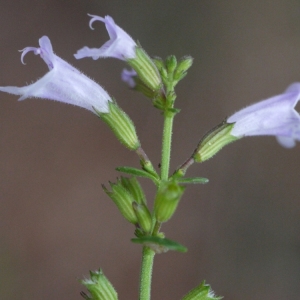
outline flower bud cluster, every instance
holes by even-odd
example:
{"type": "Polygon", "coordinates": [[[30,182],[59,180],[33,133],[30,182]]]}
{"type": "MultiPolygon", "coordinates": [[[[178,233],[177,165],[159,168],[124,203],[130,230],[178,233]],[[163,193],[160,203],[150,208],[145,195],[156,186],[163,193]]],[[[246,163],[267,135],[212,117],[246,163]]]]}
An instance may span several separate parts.
{"type": "Polygon", "coordinates": [[[102,186],[105,192],[113,201],[116,205],[119,210],[126,220],[133,224],[142,231],[143,234],[147,234],[150,233],[152,226],[152,219],[151,214],[146,204],[146,199],[143,191],[141,186],[135,177],[128,178],[126,177],[122,177],[115,183],[110,183],[111,191],[108,190],[104,185],[102,186]]]}
{"type": "Polygon", "coordinates": [[[154,58],[153,60],[161,75],[164,84],[167,86],[171,84],[175,87],[179,81],[180,81],[186,76],[188,69],[192,66],[193,60],[194,59],[190,56],[185,56],[181,58],[177,63],[177,58],[173,55],[169,55],[171,56],[168,56],[165,62],[160,58],[158,57],[154,58]]]}

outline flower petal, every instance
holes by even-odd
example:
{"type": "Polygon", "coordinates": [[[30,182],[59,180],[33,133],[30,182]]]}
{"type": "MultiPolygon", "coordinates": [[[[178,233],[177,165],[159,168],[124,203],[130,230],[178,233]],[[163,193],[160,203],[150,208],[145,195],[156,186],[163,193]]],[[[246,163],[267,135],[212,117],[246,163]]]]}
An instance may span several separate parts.
{"type": "Polygon", "coordinates": [[[98,49],[85,47],[77,51],[74,55],[76,59],[80,59],[84,57],[92,57],[93,59],[97,59],[101,57],[113,57],[118,59],[125,60],[133,58],[136,56],[135,52],[136,44],[132,38],[122,29],[116,25],[112,17],[108,16],[104,18],[98,16],[92,15],[88,15],[93,18],[91,19],[89,24],[91,29],[93,29],[92,24],[95,21],[99,21],[104,22],[109,35],[110,39],[98,49]]]}
{"type": "Polygon", "coordinates": [[[0,91],[22,96],[18,100],[23,100],[32,97],[49,99],[75,105],[85,108],[95,113],[95,110],[105,113],[109,112],[108,103],[111,99],[105,90],[95,82],[63,60],[54,54],[51,43],[48,37],[44,36],[39,39],[40,48],[28,47],[24,49],[21,58],[23,60],[25,54],[32,50],[35,54],[39,54],[48,66],[50,71],[45,75],[34,83],[27,86],[21,87],[7,86],[9,87],[0,87],[0,91]]]}
{"type": "Polygon", "coordinates": [[[291,147],[295,144],[293,140],[300,140],[300,117],[298,112],[294,108],[299,100],[300,98],[300,83],[294,83],[282,94],[270,98],[249,106],[239,111],[231,116],[227,119],[227,123],[235,123],[230,135],[237,137],[260,135],[272,135],[277,136],[280,143],[286,147],[291,147]]]}
{"type": "Polygon", "coordinates": [[[125,69],[124,68],[121,74],[121,78],[123,82],[124,81],[130,88],[134,88],[136,85],[136,83],[134,79],[137,75],[136,71],[132,69],[131,70],[125,69]]]}
{"type": "Polygon", "coordinates": [[[275,96],[257,103],[249,106],[237,112],[227,119],[227,123],[236,123],[232,131],[232,135],[236,136],[253,135],[268,135],[266,134],[276,135],[277,132],[282,135],[293,124],[300,122],[299,114],[295,111],[294,107],[299,100],[300,96],[300,84],[295,84],[286,90],[286,92],[281,95],[275,96]]]}

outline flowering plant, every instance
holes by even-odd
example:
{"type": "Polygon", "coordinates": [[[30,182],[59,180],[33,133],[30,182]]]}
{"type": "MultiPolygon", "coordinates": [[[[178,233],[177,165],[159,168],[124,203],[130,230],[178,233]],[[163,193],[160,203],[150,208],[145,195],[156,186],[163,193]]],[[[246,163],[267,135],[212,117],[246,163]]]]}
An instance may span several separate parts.
{"type": "MultiPolygon", "coordinates": [[[[103,190],[114,203],[124,219],[133,225],[135,238],[130,241],[142,245],[143,251],[139,300],[149,300],[151,295],[152,269],[155,255],[169,251],[186,252],[187,248],[175,241],[168,239],[161,231],[162,224],[170,220],[175,212],[188,184],[206,184],[208,179],[200,177],[185,177],[188,168],[196,162],[203,162],[211,158],[225,146],[245,136],[274,135],[284,147],[293,147],[300,138],[300,117],[295,107],[300,98],[300,83],[294,83],[282,94],[254,104],[237,112],[214,127],[204,135],[190,156],[170,175],[170,164],[171,142],[174,118],[180,112],[175,106],[176,95],[175,87],[186,75],[193,62],[191,56],[186,56],[178,61],[172,54],[164,61],[160,58],[151,58],[141,46],[136,42],[108,16],[104,18],[91,15],[90,28],[95,20],[105,23],[110,39],[101,48],[92,48],[84,47],[75,54],[76,59],[91,57],[95,59],[102,57],[110,57],[124,60],[132,68],[122,71],[122,78],[130,87],[151,99],[154,107],[160,111],[164,119],[161,165],[159,172],[155,169],[140,142],[133,122],[112,97],[99,85],[53,53],[50,39],[44,35],[39,41],[39,48],[29,47],[22,50],[21,60],[24,64],[24,56],[31,51],[43,58],[50,71],[34,83],[23,87],[8,86],[0,87],[1,91],[21,96],[19,101],[31,97],[54,100],[82,107],[94,113],[108,125],[121,143],[127,148],[137,153],[142,168],[136,168],[125,166],[117,167],[117,171],[128,175],[120,178],[108,188],[103,184],[103,190]],[[153,208],[149,207],[144,191],[137,178],[149,178],[157,189],[153,208]]],[[[82,284],[87,288],[88,293],[82,292],[81,295],[87,300],[103,300],[118,299],[118,293],[100,269],[90,273],[90,278],[82,280],[82,284]]],[[[209,300],[220,299],[204,281],[184,296],[182,300],[209,300]]]]}

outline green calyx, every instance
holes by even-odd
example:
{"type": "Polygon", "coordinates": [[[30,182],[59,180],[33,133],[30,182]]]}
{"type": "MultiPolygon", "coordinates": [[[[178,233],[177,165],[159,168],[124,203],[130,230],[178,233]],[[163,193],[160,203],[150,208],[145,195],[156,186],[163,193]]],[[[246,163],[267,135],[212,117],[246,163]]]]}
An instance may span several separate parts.
{"type": "Polygon", "coordinates": [[[232,142],[237,140],[238,138],[233,136],[230,134],[234,124],[229,124],[225,121],[218,125],[207,133],[201,140],[193,154],[193,159],[197,162],[202,162],[207,160],[214,156],[218,152],[225,146],[232,142]]]}
{"type": "Polygon", "coordinates": [[[146,198],[142,188],[136,177],[132,177],[130,178],[121,176],[121,180],[122,186],[126,188],[127,190],[132,196],[135,202],[139,204],[146,204],[146,198]]]}
{"type": "Polygon", "coordinates": [[[154,205],[154,209],[156,220],[159,222],[166,222],[172,217],[175,212],[181,197],[186,187],[181,186],[175,181],[162,181],[158,189],[155,200],[154,205]]]}
{"type": "Polygon", "coordinates": [[[121,180],[118,180],[117,183],[110,183],[111,188],[110,192],[103,184],[102,187],[105,192],[113,201],[114,202],[121,213],[126,220],[135,225],[138,224],[138,220],[134,210],[132,206],[134,199],[132,195],[123,185],[121,180]]]}
{"type": "Polygon", "coordinates": [[[150,211],[144,203],[140,204],[133,202],[133,208],[137,217],[138,221],[138,223],[144,234],[149,234],[152,228],[152,219],[150,211]]]}
{"type": "Polygon", "coordinates": [[[131,59],[128,59],[127,62],[136,72],[141,81],[154,92],[160,90],[162,85],[162,81],[159,73],[157,68],[150,57],[149,56],[140,46],[136,46],[136,57],[131,59]]]}
{"type": "Polygon", "coordinates": [[[86,294],[82,292],[81,295],[87,300],[117,300],[118,296],[116,291],[110,282],[107,278],[103,273],[101,269],[98,269],[100,270],[94,272],[90,271],[90,279],[85,279],[80,282],[86,287],[90,294],[91,295],[86,295],[86,294]]]}
{"type": "Polygon", "coordinates": [[[182,57],[178,62],[174,55],[171,55],[166,58],[165,63],[161,58],[157,57],[156,56],[153,60],[159,71],[163,82],[165,86],[171,86],[175,87],[178,83],[180,81],[186,76],[187,72],[187,70],[191,67],[193,62],[193,58],[190,56],[186,56],[182,57]]]}
{"type": "Polygon", "coordinates": [[[210,286],[203,281],[202,283],[195,288],[191,290],[188,294],[183,297],[182,300],[219,300],[223,298],[215,295],[210,286]]]}
{"type": "Polygon", "coordinates": [[[116,136],[121,143],[129,149],[135,151],[140,147],[140,143],[136,133],[135,127],[132,121],[129,117],[115,102],[109,101],[108,105],[109,107],[109,113],[103,113],[96,111],[99,117],[109,126],[116,136]]]}

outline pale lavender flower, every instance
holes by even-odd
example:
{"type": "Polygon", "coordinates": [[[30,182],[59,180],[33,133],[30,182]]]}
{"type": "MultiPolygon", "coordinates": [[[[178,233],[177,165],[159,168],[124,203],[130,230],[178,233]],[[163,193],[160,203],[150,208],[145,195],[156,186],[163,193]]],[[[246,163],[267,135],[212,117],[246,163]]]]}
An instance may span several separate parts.
{"type": "Polygon", "coordinates": [[[249,106],[239,111],[231,116],[227,119],[227,123],[235,123],[230,135],[237,137],[260,135],[275,135],[280,144],[288,148],[295,146],[295,141],[300,141],[300,118],[299,113],[294,109],[300,98],[300,83],[294,83],[282,94],[270,98],[249,106]]]}
{"type": "Polygon", "coordinates": [[[89,25],[92,30],[94,29],[92,25],[94,21],[99,21],[104,22],[110,38],[111,39],[99,48],[92,48],[84,47],[81,49],[74,55],[76,59],[80,59],[86,57],[91,57],[95,60],[101,57],[113,57],[121,60],[125,60],[135,58],[136,54],[135,52],[136,44],[132,38],[122,29],[117,25],[115,23],[112,17],[106,15],[105,18],[93,15],[88,15],[93,18],[90,19],[89,25]]]}
{"type": "Polygon", "coordinates": [[[137,74],[135,70],[133,69],[129,70],[124,68],[121,74],[121,78],[123,82],[124,81],[130,88],[134,88],[136,86],[135,77],[137,77],[137,74]]]}
{"type": "Polygon", "coordinates": [[[85,108],[95,113],[95,110],[105,113],[109,113],[108,103],[111,99],[107,92],[99,85],[66,62],[54,54],[50,40],[47,36],[43,36],[39,41],[40,48],[28,47],[22,50],[21,61],[23,62],[24,57],[28,52],[33,51],[35,55],[40,55],[48,66],[49,72],[34,83],[27,86],[21,87],[10,86],[4,87],[0,87],[0,91],[22,96],[18,100],[22,100],[33,97],[49,99],[71,104],[85,108]]]}

